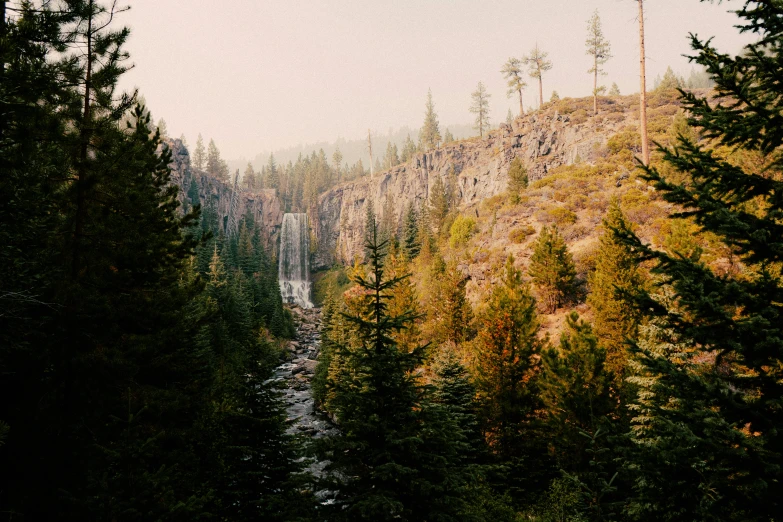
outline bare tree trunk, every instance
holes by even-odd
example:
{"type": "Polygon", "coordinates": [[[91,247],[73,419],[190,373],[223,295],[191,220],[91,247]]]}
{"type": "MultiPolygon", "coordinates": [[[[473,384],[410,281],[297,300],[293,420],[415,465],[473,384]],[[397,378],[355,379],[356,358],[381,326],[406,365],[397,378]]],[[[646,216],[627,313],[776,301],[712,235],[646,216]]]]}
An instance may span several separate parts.
{"type": "Polygon", "coordinates": [[[594,97],[594,115],[597,115],[597,78],[598,74],[597,53],[594,56],[594,87],[593,91],[594,97]]]}
{"type": "Polygon", "coordinates": [[[639,27],[640,49],[640,132],[642,147],[642,160],[644,165],[648,165],[650,158],[647,127],[646,94],[646,64],[644,34],[644,23],[643,0],[637,0],[639,7],[639,27]]]}
{"type": "Polygon", "coordinates": [[[521,89],[519,89],[519,95],[520,113],[520,117],[524,115],[523,97],[523,93],[521,89]]]}
{"type": "Polygon", "coordinates": [[[544,101],[543,100],[543,90],[542,73],[539,68],[539,91],[540,99],[539,110],[543,105],[544,101]]]}
{"type": "Polygon", "coordinates": [[[371,132],[369,128],[368,131],[368,146],[370,161],[370,168],[371,178],[374,174],[374,169],[373,154],[372,149],[371,132]]]}
{"type": "Polygon", "coordinates": [[[77,279],[80,268],[81,242],[83,234],[86,210],[86,180],[87,172],[86,165],[88,157],[88,148],[91,130],[91,107],[90,103],[91,91],[91,78],[93,58],[92,51],[92,34],[93,0],[90,0],[89,5],[86,52],[87,60],[85,79],[84,105],[79,162],[77,170],[77,197],[74,230],[74,238],[72,268],[72,278],[77,279]]]}

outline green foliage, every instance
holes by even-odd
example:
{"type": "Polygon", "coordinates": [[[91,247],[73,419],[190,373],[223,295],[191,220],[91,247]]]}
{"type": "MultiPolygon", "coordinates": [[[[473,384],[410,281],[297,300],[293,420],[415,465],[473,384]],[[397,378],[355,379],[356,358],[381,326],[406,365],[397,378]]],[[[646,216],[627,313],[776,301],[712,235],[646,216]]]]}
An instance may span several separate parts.
{"type": "Polygon", "coordinates": [[[424,151],[437,148],[441,141],[441,137],[438,120],[434,110],[434,103],[433,103],[431,90],[428,90],[427,100],[424,121],[420,133],[419,140],[424,151]]]}
{"type": "Polygon", "coordinates": [[[756,43],[748,44],[739,57],[720,53],[710,43],[692,35],[693,60],[707,69],[715,81],[718,97],[731,101],[717,105],[686,91],[682,99],[693,126],[715,143],[743,152],[761,154],[762,168],[738,165],[699,145],[682,139],[675,150],[662,150],[663,161],[681,174],[675,179],[668,177],[663,169],[645,168],[644,175],[668,201],[682,209],[681,217],[690,217],[701,230],[717,235],[743,266],[742,274],[716,274],[696,256],[684,256],[651,249],[626,228],[616,234],[643,259],[653,263],[658,294],[643,292],[636,296],[638,309],[651,316],[649,327],[634,346],[639,362],[633,374],[640,389],[632,436],[638,451],[631,454],[630,468],[635,474],[635,491],[628,510],[636,519],[681,520],[775,520],[782,510],[779,486],[783,477],[783,418],[780,407],[783,385],[780,355],[783,351],[783,289],[780,265],[783,254],[780,238],[781,194],[779,151],[783,138],[777,122],[781,92],[781,8],[776,2],[748,1],[737,12],[742,30],[754,33],[756,43]]]}
{"type": "Polygon", "coordinates": [[[519,456],[524,432],[524,424],[529,421],[533,413],[535,402],[535,391],[530,385],[531,380],[538,370],[538,358],[544,344],[538,337],[539,324],[535,313],[535,302],[510,256],[507,261],[499,284],[494,285],[487,307],[478,317],[479,331],[477,340],[473,345],[476,382],[483,408],[483,418],[488,439],[493,451],[505,457],[519,456]]]}
{"type": "Polygon", "coordinates": [[[520,202],[520,195],[528,185],[528,176],[527,171],[520,158],[514,158],[511,163],[508,173],[508,185],[507,189],[509,194],[509,199],[512,204],[516,204],[520,202]]]}
{"type": "Polygon", "coordinates": [[[386,520],[418,518],[426,520],[459,519],[466,503],[462,494],[467,477],[459,455],[460,442],[465,442],[456,422],[444,409],[430,401],[428,389],[419,383],[413,373],[423,360],[424,346],[401,349],[395,341],[395,333],[407,327],[417,316],[410,308],[398,315],[390,315],[389,307],[394,291],[406,279],[407,275],[398,275],[390,279],[385,276],[383,244],[377,244],[377,233],[373,231],[366,247],[370,254],[368,271],[358,270],[353,277],[360,291],[347,318],[356,330],[352,341],[335,346],[335,354],[342,359],[330,383],[333,395],[329,404],[339,420],[342,435],[325,440],[324,448],[340,487],[336,502],[330,509],[329,520],[386,520]]]}
{"type": "Polygon", "coordinates": [[[609,91],[609,96],[620,96],[621,94],[619,87],[616,83],[612,83],[612,85],[609,91]]]}
{"type": "Polygon", "coordinates": [[[421,244],[419,240],[419,215],[412,201],[408,206],[404,219],[403,228],[403,245],[402,243],[403,252],[407,255],[409,259],[413,259],[418,256],[421,249],[421,244]]]}
{"type": "Polygon", "coordinates": [[[501,70],[504,78],[507,82],[507,98],[516,95],[519,97],[520,111],[520,116],[524,115],[523,97],[523,90],[527,85],[523,78],[523,74],[522,67],[525,63],[522,59],[511,57],[507,61],[501,70]]]}
{"type": "Polygon", "coordinates": [[[656,81],[655,91],[659,91],[675,90],[684,87],[683,83],[679,77],[675,74],[669,65],[662,79],[656,81]]]}
{"type": "Polygon", "coordinates": [[[465,293],[467,279],[458,269],[455,262],[445,263],[440,255],[435,254],[430,265],[426,286],[427,292],[423,300],[425,315],[425,320],[422,328],[427,339],[433,344],[438,345],[445,343],[452,345],[458,345],[470,339],[473,333],[471,327],[473,317],[472,310],[465,293]]]}
{"type": "Polygon", "coordinates": [[[474,128],[479,132],[481,137],[483,137],[485,131],[489,130],[490,125],[489,106],[489,99],[491,95],[488,93],[483,83],[479,82],[475,91],[471,94],[472,102],[470,109],[471,113],[475,114],[475,119],[474,128]]]}
{"type": "Polygon", "coordinates": [[[549,313],[553,313],[573,292],[576,273],[572,257],[568,250],[564,240],[556,228],[543,227],[534,247],[534,251],[530,262],[529,271],[544,310],[549,313]]]}
{"type": "Polygon", "coordinates": [[[581,322],[576,311],[566,317],[566,330],[561,334],[559,348],[549,348],[542,353],[543,372],[539,384],[542,403],[549,413],[547,423],[560,468],[572,472],[580,473],[588,470],[585,438],[581,434],[595,431],[607,421],[606,417],[613,410],[609,395],[610,379],[604,369],[606,350],[600,347],[589,323],[581,322]]]}
{"type": "Polygon", "coordinates": [[[619,389],[623,386],[628,365],[627,340],[635,337],[640,318],[639,312],[632,306],[628,295],[643,287],[644,281],[635,255],[615,237],[614,230],[631,228],[615,198],[611,203],[603,223],[604,230],[599,240],[600,244],[596,260],[595,271],[589,275],[590,293],[587,300],[593,311],[595,332],[601,344],[608,351],[607,368],[615,377],[615,384],[619,389]]]}
{"type": "MultiPolygon", "coordinates": [[[[0,490],[1,509],[14,518],[29,520],[147,520],[246,519],[292,520],[288,504],[306,515],[309,494],[290,480],[301,467],[295,445],[286,434],[278,396],[267,385],[276,351],[258,335],[261,321],[251,301],[248,274],[220,257],[226,238],[211,238],[207,230],[219,228],[214,209],[204,209],[201,242],[192,236],[199,233],[197,192],[191,191],[192,212],[182,213],[168,166],[172,155],[151,127],[149,111],[116,89],[129,57],[122,48],[130,32],[109,25],[116,14],[110,1],[23,2],[5,22],[0,48],[3,67],[0,76],[0,161],[4,173],[0,182],[0,259],[4,268],[3,297],[0,305],[0,391],[4,398],[0,416],[11,427],[3,451],[3,473],[15,478],[0,490]],[[207,284],[198,269],[211,270],[212,277],[207,284]]],[[[234,263],[246,261],[246,244],[231,237],[225,254],[234,263]]]]}
{"type": "Polygon", "coordinates": [[[535,234],[535,229],[528,225],[524,226],[521,226],[511,230],[509,233],[508,238],[509,242],[517,244],[524,242],[527,238],[535,234]]]}
{"type": "Polygon", "coordinates": [[[452,248],[454,248],[466,245],[471,236],[476,232],[476,221],[471,217],[459,216],[455,218],[450,228],[450,234],[449,243],[452,248]]]}

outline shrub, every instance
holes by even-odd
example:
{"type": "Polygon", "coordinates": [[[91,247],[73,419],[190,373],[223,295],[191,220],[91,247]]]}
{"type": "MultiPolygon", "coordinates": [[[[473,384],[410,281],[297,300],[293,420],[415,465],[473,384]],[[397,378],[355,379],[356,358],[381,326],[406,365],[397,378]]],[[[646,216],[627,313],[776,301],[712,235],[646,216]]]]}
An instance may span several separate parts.
{"type": "Polygon", "coordinates": [[[531,235],[535,234],[535,230],[532,226],[528,225],[524,225],[513,229],[509,232],[508,237],[509,241],[512,243],[518,244],[523,242],[531,235]]]}
{"type": "Polygon", "coordinates": [[[551,207],[546,212],[550,218],[550,222],[554,223],[559,226],[574,224],[577,220],[577,215],[569,209],[565,207],[551,207]]]}
{"type": "Polygon", "coordinates": [[[449,243],[452,248],[454,248],[465,245],[470,238],[475,233],[476,227],[476,223],[474,219],[470,217],[465,217],[460,215],[455,218],[450,228],[450,238],[449,243]]]}

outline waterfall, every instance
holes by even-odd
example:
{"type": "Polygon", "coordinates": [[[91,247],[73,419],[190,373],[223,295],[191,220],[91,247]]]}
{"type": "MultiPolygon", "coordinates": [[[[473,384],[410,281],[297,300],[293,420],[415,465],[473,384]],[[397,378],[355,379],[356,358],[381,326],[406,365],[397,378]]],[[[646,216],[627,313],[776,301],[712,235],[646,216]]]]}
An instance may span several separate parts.
{"type": "Polygon", "coordinates": [[[310,308],[314,306],[311,300],[311,284],[309,276],[309,232],[306,213],[287,213],[283,215],[279,260],[279,282],[282,298],[285,303],[296,304],[303,308],[310,308]]]}

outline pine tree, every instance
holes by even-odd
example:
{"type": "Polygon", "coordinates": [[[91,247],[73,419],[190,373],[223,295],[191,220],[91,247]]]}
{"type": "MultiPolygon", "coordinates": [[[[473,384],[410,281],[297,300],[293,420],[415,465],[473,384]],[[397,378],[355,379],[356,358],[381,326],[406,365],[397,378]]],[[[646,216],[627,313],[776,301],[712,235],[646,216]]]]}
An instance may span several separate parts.
{"type": "Polygon", "coordinates": [[[513,257],[509,255],[499,284],[494,285],[485,310],[480,314],[478,338],[474,345],[474,367],[477,387],[483,408],[483,418],[489,443],[493,451],[505,459],[520,457],[527,424],[533,416],[536,400],[536,394],[530,383],[538,370],[540,354],[545,344],[538,338],[539,324],[536,316],[535,302],[514,263],[513,257]]]}
{"type": "Polygon", "coordinates": [[[529,271],[538,295],[542,301],[543,309],[548,313],[554,313],[557,309],[573,291],[576,272],[572,258],[562,237],[555,226],[551,229],[544,226],[534,246],[534,250],[530,263],[529,271]]]}
{"type": "Polygon", "coordinates": [[[331,462],[329,468],[338,472],[334,477],[341,483],[329,520],[381,520],[412,519],[431,520],[457,518],[464,508],[461,492],[466,480],[453,436],[457,429],[456,421],[429,400],[427,391],[413,374],[424,358],[423,346],[403,350],[394,342],[395,334],[408,326],[416,318],[413,309],[398,315],[391,315],[388,306],[395,289],[406,277],[386,278],[383,258],[385,245],[377,243],[377,233],[373,231],[365,248],[370,252],[368,275],[359,270],[353,277],[359,289],[355,303],[355,311],[347,317],[356,326],[356,343],[335,347],[342,360],[342,370],[332,384],[334,396],[331,400],[343,434],[325,441],[326,454],[331,462]]]}
{"type": "Polygon", "coordinates": [[[539,49],[537,43],[536,45],[529,54],[522,59],[523,63],[529,67],[528,73],[531,78],[539,80],[539,108],[543,105],[544,101],[543,96],[543,74],[552,69],[552,62],[547,59],[548,55],[549,54],[539,49]]]}
{"type": "Polygon", "coordinates": [[[279,191],[280,187],[280,178],[278,170],[278,167],[273,154],[270,155],[266,170],[267,176],[264,182],[265,187],[275,189],[279,191]]]}
{"type": "Polygon", "coordinates": [[[208,146],[206,164],[206,172],[211,176],[221,181],[228,182],[228,168],[223,160],[217,147],[213,140],[211,139],[208,146]]]}
{"type": "Polygon", "coordinates": [[[490,125],[489,108],[489,98],[490,96],[482,82],[478,82],[477,89],[471,94],[473,102],[470,108],[470,112],[476,115],[474,126],[475,129],[479,131],[481,137],[483,137],[484,132],[488,130],[490,125]]]}
{"type": "Polygon", "coordinates": [[[426,338],[434,344],[439,345],[445,343],[455,346],[467,341],[472,336],[471,327],[473,320],[472,308],[467,300],[465,291],[467,279],[458,269],[454,262],[446,263],[439,254],[435,254],[430,265],[427,283],[428,292],[423,300],[426,314],[426,321],[424,327],[426,338]]]}
{"type": "Polygon", "coordinates": [[[510,97],[514,95],[518,95],[520,108],[519,115],[520,117],[524,115],[523,94],[523,90],[527,85],[522,76],[522,66],[524,65],[523,60],[513,57],[508,59],[501,70],[501,72],[507,81],[507,96],[510,97]]]}
{"type": "Polygon", "coordinates": [[[754,33],[758,42],[747,45],[740,57],[719,53],[710,42],[691,36],[695,62],[706,67],[716,83],[717,96],[730,102],[714,103],[688,92],[681,95],[691,123],[715,143],[758,159],[759,165],[746,169],[719,153],[683,138],[674,150],[661,150],[666,165],[679,172],[677,181],[649,165],[643,172],[668,201],[678,206],[701,230],[715,234],[733,253],[745,268],[740,276],[717,274],[695,256],[690,258],[651,249],[627,229],[618,232],[621,238],[645,260],[652,262],[659,282],[658,296],[643,292],[637,298],[639,309],[652,316],[650,323],[658,330],[646,333],[634,347],[641,367],[636,373],[648,382],[640,382],[639,412],[633,433],[639,452],[632,454],[632,468],[637,475],[631,509],[637,518],[668,520],[768,520],[777,518],[782,508],[779,492],[783,471],[783,417],[779,405],[783,392],[783,375],[779,362],[783,347],[783,308],[780,263],[783,256],[780,239],[781,192],[780,169],[775,152],[781,146],[781,133],[776,121],[781,90],[781,7],[774,2],[750,1],[737,11],[742,31],[754,33]]]}
{"type": "Polygon", "coordinates": [[[448,196],[446,184],[444,184],[442,177],[437,176],[430,190],[429,207],[429,214],[431,221],[431,225],[440,232],[450,209],[450,204],[448,196]]]}
{"type": "Polygon", "coordinates": [[[602,30],[602,26],[598,10],[596,10],[588,22],[588,37],[586,41],[586,54],[592,56],[593,60],[593,64],[587,73],[593,73],[593,81],[594,114],[597,114],[597,97],[605,91],[605,87],[598,87],[598,76],[607,74],[600,68],[611,58],[611,49],[609,41],[605,37],[602,30]]]}
{"type": "MultiPolygon", "coordinates": [[[[376,232],[378,223],[373,202],[368,200],[366,201],[365,208],[365,214],[363,238],[365,245],[369,243],[376,232]]],[[[364,256],[366,263],[370,258],[371,253],[366,247],[364,250],[364,256]]]]}
{"type": "Polygon", "coordinates": [[[194,166],[199,170],[203,170],[205,166],[206,156],[206,151],[203,143],[203,139],[200,133],[199,134],[197,140],[193,158],[194,158],[194,166]]]}
{"type": "Polygon", "coordinates": [[[332,156],[333,166],[336,176],[335,176],[338,183],[341,181],[342,173],[342,168],[343,156],[339,148],[340,147],[336,147],[335,151],[332,156]]]}
{"type": "Polygon", "coordinates": [[[431,90],[428,90],[424,121],[420,133],[419,139],[424,151],[437,148],[441,141],[441,137],[437,115],[435,113],[431,90]]]}
{"type": "Polygon", "coordinates": [[[446,144],[451,143],[455,141],[456,141],[453,135],[450,130],[447,127],[444,134],[443,143],[446,144]]]}
{"type": "Polygon", "coordinates": [[[644,279],[639,267],[637,258],[625,245],[618,241],[613,231],[617,229],[628,229],[632,227],[623,214],[618,202],[615,198],[610,204],[606,217],[603,222],[604,231],[600,237],[600,248],[597,255],[595,271],[589,275],[590,293],[587,300],[593,311],[595,333],[601,344],[607,351],[607,368],[615,377],[615,384],[618,388],[622,386],[625,379],[628,360],[627,340],[635,337],[640,318],[639,312],[633,307],[628,296],[644,286],[644,279]]]}
{"type": "Polygon", "coordinates": [[[542,353],[543,370],[539,384],[541,391],[541,400],[548,414],[547,422],[560,467],[570,472],[588,471],[588,456],[586,451],[588,441],[581,433],[594,433],[607,423],[607,415],[613,411],[609,393],[609,377],[603,369],[607,351],[601,347],[589,324],[579,320],[577,312],[571,312],[566,319],[566,330],[561,334],[559,348],[549,348],[542,353]]]}
{"type": "Polygon", "coordinates": [[[609,91],[609,96],[619,96],[621,95],[619,87],[616,83],[613,83],[609,91]]]}
{"type": "Polygon", "coordinates": [[[418,152],[418,148],[415,143],[411,138],[410,135],[407,135],[402,151],[401,158],[401,162],[407,162],[418,152]]]}
{"type": "Polygon", "coordinates": [[[528,182],[528,178],[527,171],[520,158],[514,158],[511,163],[508,173],[508,186],[507,188],[510,202],[517,205],[521,200],[521,193],[527,188],[528,182]]]}
{"type": "Polygon", "coordinates": [[[421,246],[419,242],[419,233],[418,214],[414,205],[413,202],[410,202],[405,215],[403,226],[403,250],[408,257],[411,260],[418,256],[421,246]]]}

